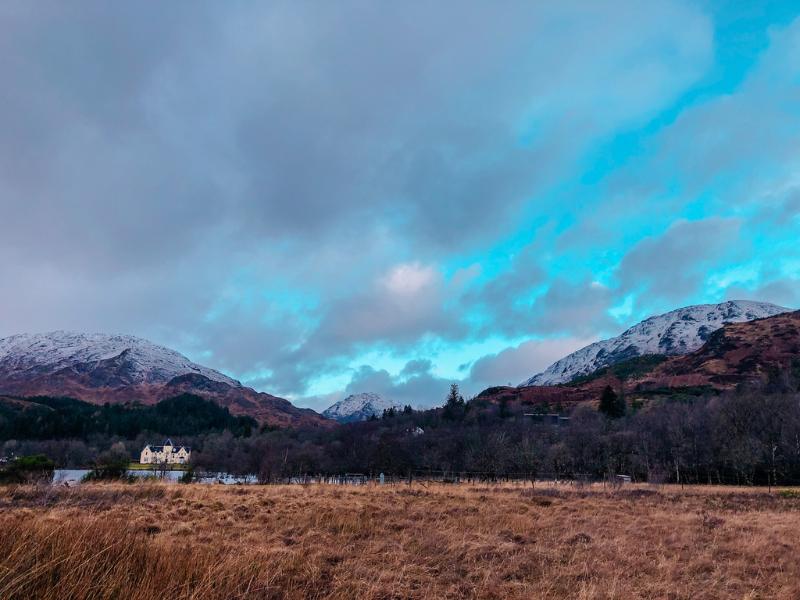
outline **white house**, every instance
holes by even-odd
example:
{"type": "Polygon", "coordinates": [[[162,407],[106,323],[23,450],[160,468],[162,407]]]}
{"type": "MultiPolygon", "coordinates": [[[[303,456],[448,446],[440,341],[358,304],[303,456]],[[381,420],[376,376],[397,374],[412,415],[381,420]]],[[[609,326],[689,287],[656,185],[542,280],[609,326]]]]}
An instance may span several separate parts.
{"type": "Polygon", "coordinates": [[[167,439],[162,446],[154,446],[147,444],[141,453],[140,464],[183,464],[188,463],[191,453],[191,448],[183,446],[175,446],[170,439],[167,439]]]}

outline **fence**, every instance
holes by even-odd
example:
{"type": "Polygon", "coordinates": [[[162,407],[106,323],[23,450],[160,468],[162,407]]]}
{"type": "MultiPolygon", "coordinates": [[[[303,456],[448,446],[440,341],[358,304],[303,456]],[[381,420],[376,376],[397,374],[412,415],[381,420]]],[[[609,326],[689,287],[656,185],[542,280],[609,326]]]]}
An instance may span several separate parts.
{"type": "Polygon", "coordinates": [[[326,485],[396,485],[418,483],[463,484],[486,483],[516,483],[522,485],[572,485],[577,487],[594,483],[605,483],[609,485],[622,485],[632,481],[630,476],[613,474],[606,477],[594,477],[588,474],[578,474],[570,476],[553,473],[497,473],[474,471],[466,471],[416,470],[403,475],[395,475],[380,473],[349,473],[332,475],[310,474],[295,475],[288,477],[274,477],[267,480],[261,480],[260,483],[305,485],[317,484],[326,485]]]}

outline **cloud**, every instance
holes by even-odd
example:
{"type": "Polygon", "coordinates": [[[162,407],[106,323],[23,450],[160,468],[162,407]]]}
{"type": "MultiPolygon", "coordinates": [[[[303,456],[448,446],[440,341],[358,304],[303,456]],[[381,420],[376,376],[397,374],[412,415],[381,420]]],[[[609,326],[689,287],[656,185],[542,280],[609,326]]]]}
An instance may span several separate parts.
{"type": "Polygon", "coordinates": [[[425,359],[415,359],[408,362],[403,368],[400,373],[401,376],[406,378],[425,374],[431,371],[433,367],[432,361],[425,359]]]}
{"type": "Polygon", "coordinates": [[[715,217],[698,221],[681,220],[674,223],[661,236],[645,238],[622,258],[617,274],[623,294],[635,292],[653,301],[658,299],[670,302],[679,302],[699,292],[710,271],[743,251],[739,236],[742,223],[740,219],[715,217]]]}
{"type": "Polygon", "coordinates": [[[413,342],[428,333],[444,334],[449,331],[457,331],[461,326],[456,314],[446,311],[444,305],[449,293],[455,290],[434,267],[411,263],[397,265],[381,276],[367,290],[353,293],[331,304],[326,315],[308,342],[308,346],[327,347],[334,345],[344,349],[353,344],[391,341],[397,345],[413,342]]]}
{"type": "Polygon", "coordinates": [[[470,370],[467,385],[477,392],[494,385],[515,385],[544,370],[554,362],[572,352],[594,342],[596,338],[555,338],[542,340],[530,340],[515,346],[507,348],[496,354],[485,356],[475,361],[470,370]]]}
{"type": "Polygon", "coordinates": [[[795,81],[800,71],[800,19],[783,28],[773,28],[770,32],[768,46],[744,81],[734,93],[718,95],[682,113],[671,127],[667,128],[659,138],[656,147],[661,169],[671,171],[680,178],[686,196],[691,197],[714,187],[725,189],[724,204],[744,204],[764,201],[760,196],[779,179],[794,179],[798,162],[794,142],[800,130],[800,122],[791,116],[795,109],[795,81]]]}
{"type": "Polygon", "coordinates": [[[764,283],[752,289],[737,285],[733,285],[726,290],[726,297],[731,300],[740,299],[746,299],[771,302],[780,306],[795,309],[800,309],[800,278],[787,277],[764,283]]]}
{"type": "Polygon", "coordinates": [[[643,188],[642,205],[652,207],[667,186],[672,165],[693,176],[686,189],[700,189],[745,164],[732,150],[760,144],[771,150],[759,167],[773,161],[793,165],[794,119],[783,134],[775,128],[791,102],[790,79],[770,99],[771,79],[794,67],[794,45],[776,33],[761,74],[735,98],[675,117],[657,138],[631,171],[576,190],[590,156],[626,132],[647,127],[673,106],[711,69],[715,57],[713,16],[684,2],[508,2],[498,7],[475,1],[378,5],[348,0],[332,6],[300,2],[173,2],[166,6],[128,5],[9,2],[0,9],[0,74],[5,86],[0,98],[0,279],[8,285],[0,300],[0,334],[62,328],[128,332],[152,338],[269,391],[301,397],[319,378],[341,379],[363,355],[378,348],[410,360],[398,373],[364,370],[353,381],[375,385],[412,403],[434,401],[446,387],[428,347],[503,337],[510,350],[473,363],[474,382],[528,375],[571,340],[581,340],[616,327],[607,312],[624,291],[671,300],[692,296],[702,287],[702,273],[728,260],[728,241],[743,230],[748,214],[682,221],[672,228],[673,206],[655,209],[647,228],[629,222],[618,236],[615,221],[631,216],[622,203],[643,188]],[[713,138],[741,114],[758,121],[760,100],[768,101],[767,133],[743,130],[713,138]],[[522,240],[535,240],[511,258],[506,253],[522,240]],[[667,256],[693,265],[674,271],[667,256]],[[518,345],[527,336],[554,338],[518,345]]]}
{"type": "Polygon", "coordinates": [[[797,252],[793,240],[797,222],[798,157],[794,142],[800,130],[796,104],[796,80],[800,70],[800,19],[759,30],[756,26],[749,50],[733,43],[719,30],[717,44],[721,57],[738,57],[716,66],[707,79],[647,128],[625,132],[587,159],[591,173],[560,196],[572,212],[554,245],[560,257],[554,272],[577,264],[589,269],[613,290],[614,304],[631,303],[630,319],[693,303],[718,301],[736,296],[790,302],[798,273],[797,252]]]}
{"type": "Polygon", "coordinates": [[[535,242],[526,246],[510,260],[510,264],[507,269],[499,273],[478,287],[467,291],[464,301],[467,305],[475,305],[490,309],[499,315],[503,310],[513,313],[517,303],[526,300],[537,288],[547,281],[547,274],[541,263],[542,245],[535,242]]]}
{"type": "Polygon", "coordinates": [[[392,376],[387,370],[376,370],[366,364],[358,369],[345,389],[344,395],[365,392],[374,392],[399,404],[410,405],[414,408],[428,408],[441,405],[445,400],[451,381],[434,375],[429,370],[422,370],[418,362],[410,368],[408,364],[400,376],[392,376]]]}
{"type": "Polygon", "coordinates": [[[328,8],[302,3],[278,2],[260,6],[246,4],[174,3],[154,20],[146,6],[110,8],[97,1],[76,8],[48,2],[36,9],[15,2],[3,12],[4,94],[0,110],[6,143],[2,145],[4,216],[12,234],[5,242],[35,260],[53,260],[73,268],[129,268],[187,253],[198,241],[239,244],[266,236],[319,243],[384,225],[430,249],[457,248],[474,239],[490,239],[537,189],[565,170],[589,141],[621,124],[645,117],[697,77],[711,57],[709,22],[703,15],[677,3],[658,2],[644,10],[635,2],[617,2],[587,10],[566,2],[562,7],[513,2],[500,9],[477,3],[414,4],[380,9],[355,1],[328,8]],[[63,249],[58,255],[26,234],[37,230],[63,249]],[[523,146],[516,141],[528,122],[536,134],[523,146]],[[648,50],[651,44],[668,49],[656,60],[648,50]],[[614,109],[597,112],[597,95],[614,109]],[[615,18],[602,18],[613,5],[615,18]],[[451,26],[456,11],[461,26],[451,26]],[[604,53],[586,52],[600,45],[604,53]]]}
{"type": "Polygon", "coordinates": [[[559,277],[546,277],[543,272],[526,284],[523,278],[513,271],[500,276],[476,294],[467,296],[466,307],[472,302],[484,307],[491,307],[489,311],[490,321],[484,325],[486,331],[500,332],[516,337],[523,335],[568,335],[585,336],[600,331],[606,331],[615,327],[615,322],[607,313],[613,302],[614,292],[601,283],[586,279],[575,282],[559,277]],[[536,287],[540,287],[547,282],[546,288],[535,296],[536,287]],[[506,289],[509,293],[505,294],[498,291],[506,289]]]}
{"type": "Polygon", "coordinates": [[[415,408],[428,408],[442,405],[452,382],[459,384],[463,395],[468,398],[491,386],[508,384],[514,385],[543,370],[559,358],[592,342],[594,338],[558,338],[550,340],[531,340],[496,353],[483,356],[473,363],[466,378],[448,378],[435,375],[432,371],[433,362],[421,359],[411,360],[395,375],[384,369],[375,369],[368,365],[363,365],[353,371],[350,381],[340,393],[303,398],[298,402],[321,411],[350,394],[369,392],[377,393],[402,405],[408,404],[415,408]]]}
{"type": "Polygon", "coordinates": [[[541,334],[564,333],[585,336],[598,331],[606,331],[614,328],[615,324],[607,312],[611,305],[612,294],[611,290],[599,282],[585,281],[574,283],[557,278],[545,293],[535,301],[530,311],[529,321],[531,330],[541,334]]]}

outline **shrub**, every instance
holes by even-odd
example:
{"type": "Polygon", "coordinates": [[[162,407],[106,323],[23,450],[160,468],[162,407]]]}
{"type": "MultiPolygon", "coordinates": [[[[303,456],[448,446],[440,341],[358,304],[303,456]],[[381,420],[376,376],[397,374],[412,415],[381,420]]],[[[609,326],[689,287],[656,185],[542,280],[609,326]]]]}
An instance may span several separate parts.
{"type": "Polygon", "coordinates": [[[778,492],[780,497],[790,499],[795,499],[800,498],[800,491],[796,490],[792,490],[786,489],[788,490],[781,490],[778,492]]]}
{"type": "Polygon", "coordinates": [[[30,483],[47,482],[52,481],[55,467],[53,461],[49,460],[46,456],[39,454],[40,455],[25,456],[19,457],[9,462],[6,467],[0,470],[0,483],[30,483]]]}
{"type": "Polygon", "coordinates": [[[100,480],[116,480],[126,478],[130,461],[130,458],[124,448],[116,445],[108,451],[101,453],[98,457],[95,464],[95,468],[84,477],[85,481],[100,480]]]}
{"type": "Polygon", "coordinates": [[[179,479],[179,482],[186,484],[194,482],[194,471],[191,467],[183,473],[179,479]]]}

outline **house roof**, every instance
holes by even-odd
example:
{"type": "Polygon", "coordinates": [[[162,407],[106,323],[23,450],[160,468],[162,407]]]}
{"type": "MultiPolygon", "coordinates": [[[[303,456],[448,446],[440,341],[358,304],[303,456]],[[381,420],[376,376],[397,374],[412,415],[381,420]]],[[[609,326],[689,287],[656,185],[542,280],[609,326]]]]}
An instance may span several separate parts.
{"type": "MultiPolygon", "coordinates": [[[[153,446],[149,444],[145,446],[144,450],[149,448],[151,452],[158,453],[164,452],[164,446],[153,446]]],[[[181,447],[172,446],[171,453],[178,453],[182,449],[189,453],[191,452],[191,448],[187,446],[179,446],[181,447]]],[[[165,446],[168,445],[170,444],[165,444],[165,446]]]]}

